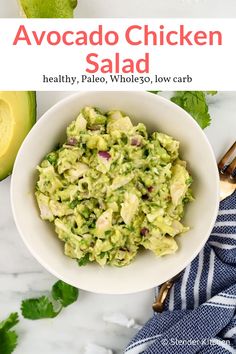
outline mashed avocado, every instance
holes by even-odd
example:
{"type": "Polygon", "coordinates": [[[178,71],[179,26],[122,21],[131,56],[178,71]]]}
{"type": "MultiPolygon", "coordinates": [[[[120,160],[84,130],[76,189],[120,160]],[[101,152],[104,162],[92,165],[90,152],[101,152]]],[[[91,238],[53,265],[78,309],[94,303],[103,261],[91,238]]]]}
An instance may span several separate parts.
{"type": "Polygon", "coordinates": [[[101,265],[124,266],[129,264],[135,257],[139,249],[143,247],[152,251],[155,255],[160,256],[176,252],[177,247],[175,236],[189,229],[181,223],[184,212],[184,206],[192,197],[190,187],[192,180],[186,168],[186,163],[179,159],[179,142],[169,136],[159,132],[155,132],[149,135],[144,124],[133,125],[129,117],[118,111],[113,111],[103,114],[95,108],[84,107],[76,120],[71,123],[67,129],[67,140],[60,148],[48,154],[38,168],[39,176],[36,187],[36,196],[42,219],[52,222],[60,240],[64,242],[66,255],[72,258],[77,259],[80,265],[95,261],[101,265]]]}

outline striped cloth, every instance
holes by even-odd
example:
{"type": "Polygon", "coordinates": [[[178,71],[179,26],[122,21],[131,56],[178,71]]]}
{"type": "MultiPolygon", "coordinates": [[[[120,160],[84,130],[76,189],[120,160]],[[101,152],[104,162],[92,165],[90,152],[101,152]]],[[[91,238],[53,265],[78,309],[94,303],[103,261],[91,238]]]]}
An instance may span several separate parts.
{"type": "Polygon", "coordinates": [[[149,320],[127,347],[125,354],[163,354],[191,354],[195,353],[208,354],[221,354],[236,353],[236,193],[221,203],[216,223],[208,242],[196,258],[184,271],[171,290],[168,301],[165,306],[165,311],[161,314],[154,314],[153,318],[149,320]]]}

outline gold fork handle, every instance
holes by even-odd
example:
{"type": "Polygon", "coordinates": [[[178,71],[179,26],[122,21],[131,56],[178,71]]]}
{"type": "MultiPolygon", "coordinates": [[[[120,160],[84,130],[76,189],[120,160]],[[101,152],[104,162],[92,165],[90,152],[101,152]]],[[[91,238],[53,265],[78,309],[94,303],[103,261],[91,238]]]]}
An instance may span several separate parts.
{"type": "Polygon", "coordinates": [[[231,147],[226,153],[223,157],[218,164],[219,171],[222,175],[223,174],[232,161],[234,157],[234,155],[236,151],[236,142],[234,142],[234,143],[231,147]]]}
{"type": "Polygon", "coordinates": [[[172,282],[170,281],[172,280],[168,281],[161,285],[160,291],[152,307],[154,311],[159,313],[163,312],[164,307],[166,299],[167,298],[171,288],[172,288],[174,282],[172,282]]]}
{"type": "Polygon", "coordinates": [[[232,180],[235,179],[236,175],[235,177],[236,165],[236,156],[233,161],[231,163],[228,169],[228,172],[232,180]]]}
{"type": "Polygon", "coordinates": [[[174,277],[162,284],[158,295],[157,296],[155,301],[152,306],[152,307],[154,311],[159,313],[163,312],[164,308],[165,302],[169,294],[172,287],[176,280],[180,277],[181,273],[179,273],[174,277]]]}

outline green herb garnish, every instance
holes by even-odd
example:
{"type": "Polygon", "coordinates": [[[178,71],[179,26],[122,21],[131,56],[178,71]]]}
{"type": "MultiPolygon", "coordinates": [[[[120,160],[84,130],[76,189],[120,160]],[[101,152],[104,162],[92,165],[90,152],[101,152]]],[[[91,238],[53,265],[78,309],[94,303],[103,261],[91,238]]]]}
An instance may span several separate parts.
{"type": "Polygon", "coordinates": [[[7,319],[1,322],[0,323],[0,354],[10,354],[13,352],[17,345],[18,336],[15,331],[11,331],[11,330],[19,321],[18,314],[16,313],[12,313],[7,319]]]}
{"type": "Polygon", "coordinates": [[[56,311],[54,310],[54,306],[53,304],[47,296],[41,296],[43,297],[29,299],[22,301],[21,309],[23,317],[34,320],[46,318],[53,318],[57,316],[60,311],[56,311]]]}
{"type": "Polygon", "coordinates": [[[76,288],[60,280],[53,285],[52,292],[52,296],[54,300],[59,301],[62,306],[65,307],[66,307],[75,302],[78,298],[79,294],[79,290],[76,288]]]}
{"type": "Polygon", "coordinates": [[[70,285],[63,282],[63,281],[59,280],[53,285],[50,296],[43,296],[39,298],[27,299],[23,301],[22,300],[21,309],[23,317],[28,319],[35,320],[46,318],[54,318],[60,313],[63,308],[68,306],[74,302],[78,299],[79,291],[78,289],[70,285]]]}
{"type": "Polygon", "coordinates": [[[69,207],[72,209],[73,209],[78,205],[80,201],[77,199],[73,200],[73,201],[69,203],[69,207]]]}
{"type": "Polygon", "coordinates": [[[175,93],[175,94],[171,99],[171,101],[175,103],[181,107],[190,114],[191,114],[194,119],[195,119],[202,129],[203,129],[210,125],[211,121],[211,118],[208,109],[208,105],[206,100],[206,96],[210,94],[210,95],[214,95],[218,92],[214,91],[179,91],[175,93]]]}
{"type": "Polygon", "coordinates": [[[88,264],[89,262],[89,256],[88,252],[85,256],[77,260],[79,266],[84,266],[88,264]]]}
{"type": "MultiPolygon", "coordinates": [[[[208,110],[207,95],[213,95],[217,94],[217,91],[176,91],[174,95],[170,100],[178,105],[186,111],[195,119],[202,129],[203,129],[210,125],[211,121],[211,118],[208,110]]],[[[151,93],[156,94],[162,91],[147,91],[151,93]]]]}

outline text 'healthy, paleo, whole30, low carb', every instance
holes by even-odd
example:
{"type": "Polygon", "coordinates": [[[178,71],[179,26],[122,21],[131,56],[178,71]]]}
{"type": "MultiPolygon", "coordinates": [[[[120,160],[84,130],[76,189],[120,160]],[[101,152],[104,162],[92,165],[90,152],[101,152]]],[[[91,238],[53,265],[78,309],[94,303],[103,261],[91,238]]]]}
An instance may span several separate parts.
{"type": "Polygon", "coordinates": [[[78,260],[79,266],[95,261],[101,265],[123,266],[129,264],[135,257],[139,249],[143,247],[152,251],[158,256],[176,252],[178,247],[175,236],[189,229],[181,223],[184,212],[184,205],[193,198],[190,187],[192,180],[186,168],[186,163],[179,158],[179,142],[165,134],[157,132],[148,134],[144,124],[133,125],[129,117],[119,111],[112,111],[105,114],[94,108],[84,107],[80,113],[77,119],[71,123],[67,129],[67,140],[63,145],[48,154],[38,167],[39,175],[36,187],[36,196],[42,219],[53,223],[58,236],[65,244],[65,255],[78,260]]]}

